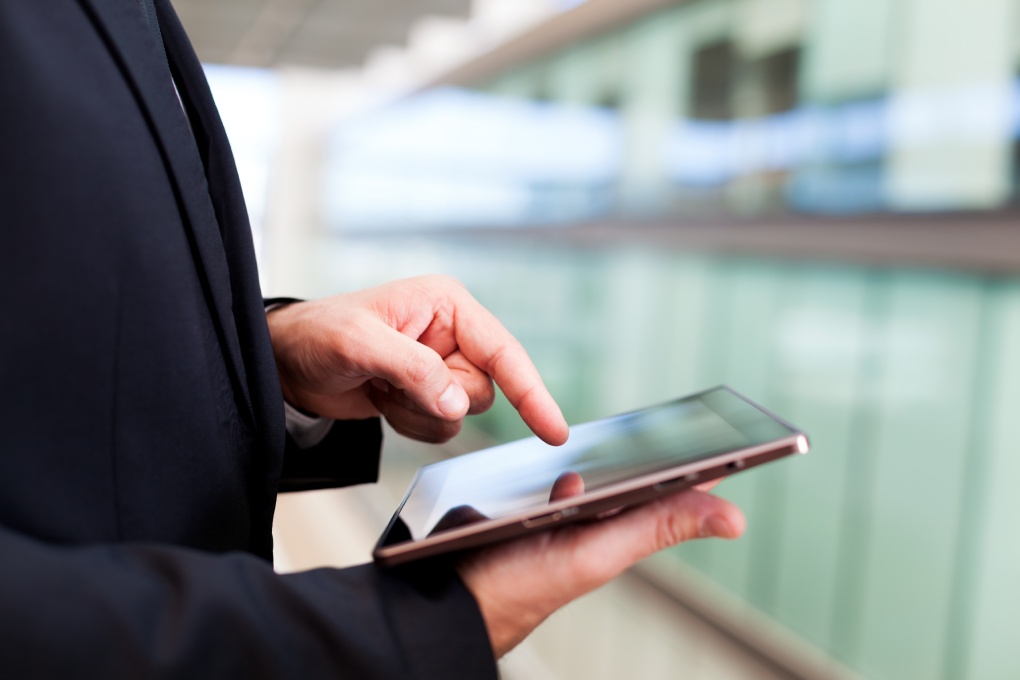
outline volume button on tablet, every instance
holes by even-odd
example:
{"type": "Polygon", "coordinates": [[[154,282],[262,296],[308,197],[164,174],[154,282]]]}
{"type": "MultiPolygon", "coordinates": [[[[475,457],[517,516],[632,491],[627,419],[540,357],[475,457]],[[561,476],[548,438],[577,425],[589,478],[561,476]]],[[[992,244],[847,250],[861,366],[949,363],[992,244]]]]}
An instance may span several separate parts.
{"type": "Polygon", "coordinates": [[[556,512],[530,519],[524,519],[522,523],[524,527],[530,529],[539,527],[554,523],[563,518],[564,513],[558,511],[556,512]]]}
{"type": "Polygon", "coordinates": [[[673,489],[677,489],[691,485],[699,479],[699,473],[693,473],[683,477],[658,483],[653,485],[654,491],[663,492],[673,489]]]}
{"type": "Polygon", "coordinates": [[[535,518],[526,519],[522,521],[523,526],[529,529],[540,527],[549,524],[553,523],[562,518],[562,513],[557,512],[535,518]]]}

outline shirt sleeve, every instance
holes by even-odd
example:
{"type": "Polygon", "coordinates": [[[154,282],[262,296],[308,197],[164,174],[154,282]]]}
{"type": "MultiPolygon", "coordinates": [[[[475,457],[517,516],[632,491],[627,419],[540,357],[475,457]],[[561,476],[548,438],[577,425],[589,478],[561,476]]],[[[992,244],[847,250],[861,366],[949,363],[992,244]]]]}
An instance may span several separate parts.
{"type": "Polygon", "coordinates": [[[329,433],[335,421],[331,419],[319,416],[313,416],[302,412],[290,404],[285,402],[285,408],[286,430],[299,449],[308,449],[321,443],[329,433]]]}

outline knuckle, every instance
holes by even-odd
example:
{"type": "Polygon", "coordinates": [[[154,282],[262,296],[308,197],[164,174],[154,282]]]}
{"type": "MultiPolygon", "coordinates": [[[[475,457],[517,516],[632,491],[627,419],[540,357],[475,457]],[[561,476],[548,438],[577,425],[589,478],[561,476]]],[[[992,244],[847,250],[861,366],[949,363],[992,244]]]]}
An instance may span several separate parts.
{"type": "Polygon", "coordinates": [[[454,325],[457,314],[456,311],[456,303],[447,296],[443,296],[434,302],[434,318],[443,326],[450,327],[454,325]]]}
{"type": "Polygon", "coordinates": [[[464,289],[465,287],[463,283],[458,279],[452,276],[445,274],[437,274],[435,276],[437,284],[449,289],[464,289]]]}
{"type": "Polygon", "coordinates": [[[685,520],[679,515],[671,513],[661,518],[656,524],[655,533],[655,549],[656,551],[675,546],[689,538],[685,520]]]}
{"type": "Polygon", "coordinates": [[[495,375],[500,372],[506,364],[508,356],[508,347],[505,345],[501,345],[494,350],[489,358],[486,368],[484,367],[489,375],[495,375]]]}
{"type": "Polygon", "coordinates": [[[435,369],[435,362],[424,352],[419,352],[409,355],[406,366],[406,378],[408,382],[408,386],[426,386],[434,380],[435,369]]]}
{"type": "Polygon", "coordinates": [[[531,385],[513,399],[511,401],[514,407],[519,411],[526,407],[533,395],[537,393],[539,389],[539,385],[531,385]]]}
{"type": "Polygon", "coordinates": [[[418,277],[412,281],[424,292],[435,291],[452,291],[465,289],[463,283],[454,277],[446,274],[429,274],[418,277]]]}

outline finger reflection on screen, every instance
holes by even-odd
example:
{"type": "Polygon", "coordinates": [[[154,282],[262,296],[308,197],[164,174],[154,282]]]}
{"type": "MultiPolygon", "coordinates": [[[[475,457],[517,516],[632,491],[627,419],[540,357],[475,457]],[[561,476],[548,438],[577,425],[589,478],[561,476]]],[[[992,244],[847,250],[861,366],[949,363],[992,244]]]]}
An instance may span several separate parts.
{"type": "Polygon", "coordinates": [[[585,490],[585,484],[581,475],[573,471],[566,471],[559,475],[553,484],[550,493],[549,501],[552,502],[582,495],[585,490]]]}
{"type": "Polygon", "coordinates": [[[470,505],[462,505],[452,508],[446,512],[431,531],[430,535],[475,523],[489,518],[470,505]]]}
{"type": "MultiPolygon", "coordinates": [[[[450,509],[439,520],[429,533],[430,535],[469,525],[489,518],[471,505],[461,505],[450,509]]],[[[572,471],[566,471],[558,476],[550,489],[549,503],[583,495],[585,488],[584,481],[580,474],[572,471]]]]}

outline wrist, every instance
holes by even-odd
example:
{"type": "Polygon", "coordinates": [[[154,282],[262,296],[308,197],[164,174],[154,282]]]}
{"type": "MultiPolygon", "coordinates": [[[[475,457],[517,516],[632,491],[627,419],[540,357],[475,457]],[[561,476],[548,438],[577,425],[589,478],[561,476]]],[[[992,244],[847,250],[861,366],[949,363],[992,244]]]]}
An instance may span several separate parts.
{"type": "Polygon", "coordinates": [[[475,599],[485,625],[494,656],[498,660],[516,647],[557,608],[557,604],[550,603],[543,597],[535,598],[533,593],[522,593],[507,585],[515,582],[513,570],[508,568],[513,556],[504,554],[508,550],[514,550],[514,544],[509,545],[480,551],[463,559],[457,567],[462,582],[475,599]]]}
{"type": "Polygon", "coordinates": [[[288,333],[287,329],[292,320],[292,315],[303,301],[291,299],[267,300],[266,315],[278,378],[285,403],[300,413],[310,417],[320,417],[318,414],[304,406],[292,386],[292,380],[287,369],[288,359],[287,357],[291,350],[287,341],[288,333]]]}

